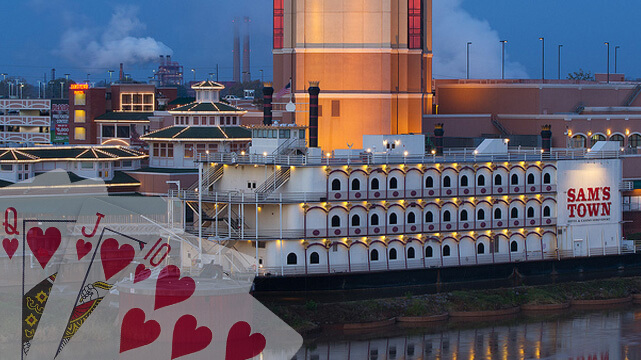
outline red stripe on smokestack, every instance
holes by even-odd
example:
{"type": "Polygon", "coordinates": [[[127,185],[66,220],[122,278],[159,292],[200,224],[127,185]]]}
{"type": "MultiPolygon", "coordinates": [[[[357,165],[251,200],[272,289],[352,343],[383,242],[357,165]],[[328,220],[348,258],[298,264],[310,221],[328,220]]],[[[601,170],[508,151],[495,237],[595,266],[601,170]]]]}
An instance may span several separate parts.
{"type": "Polygon", "coordinates": [[[318,81],[310,81],[310,86],[308,92],[310,97],[309,122],[309,147],[318,147],[318,107],[320,88],[318,87],[319,83],[318,81]]]}

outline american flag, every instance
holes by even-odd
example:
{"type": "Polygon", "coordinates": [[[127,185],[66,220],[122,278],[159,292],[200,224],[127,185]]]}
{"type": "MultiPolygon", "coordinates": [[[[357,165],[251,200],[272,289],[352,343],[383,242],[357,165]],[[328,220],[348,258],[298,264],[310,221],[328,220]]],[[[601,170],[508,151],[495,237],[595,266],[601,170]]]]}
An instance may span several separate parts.
{"type": "Polygon", "coordinates": [[[291,93],[291,80],[290,80],[287,85],[280,90],[276,95],[276,98],[280,98],[283,97],[283,96],[291,93]]]}

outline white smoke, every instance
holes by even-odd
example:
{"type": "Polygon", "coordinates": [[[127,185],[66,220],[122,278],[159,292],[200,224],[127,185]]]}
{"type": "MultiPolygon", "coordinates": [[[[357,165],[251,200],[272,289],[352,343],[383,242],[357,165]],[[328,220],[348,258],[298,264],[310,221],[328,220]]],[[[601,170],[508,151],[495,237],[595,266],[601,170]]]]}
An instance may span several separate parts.
{"type": "MultiPolygon", "coordinates": [[[[461,0],[433,0],[433,48],[434,56],[433,69],[435,78],[466,78],[466,42],[473,42],[470,46],[470,78],[501,78],[501,40],[507,40],[500,37],[497,31],[492,29],[487,21],[474,18],[461,6],[461,0]]],[[[505,72],[505,78],[529,78],[522,64],[509,60],[509,41],[506,45],[505,72]]]]}
{"type": "Polygon", "coordinates": [[[145,63],[157,60],[160,55],[170,55],[174,52],[166,45],[150,37],[136,37],[135,34],[142,31],[147,27],[137,17],[138,8],[131,6],[125,6],[116,8],[107,27],[100,30],[84,28],[80,29],[74,28],[68,30],[64,33],[60,42],[60,47],[56,53],[78,64],[91,68],[101,68],[112,67],[120,63],[131,64],[145,63]]]}

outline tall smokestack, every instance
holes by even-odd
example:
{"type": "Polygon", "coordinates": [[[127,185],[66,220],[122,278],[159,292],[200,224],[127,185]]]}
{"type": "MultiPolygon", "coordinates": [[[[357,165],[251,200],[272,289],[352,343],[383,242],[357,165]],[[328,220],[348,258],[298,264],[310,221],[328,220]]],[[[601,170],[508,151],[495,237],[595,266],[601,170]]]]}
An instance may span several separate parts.
{"type": "Polygon", "coordinates": [[[251,82],[250,63],[250,34],[249,36],[250,28],[249,24],[250,22],[250,18],[245,16],[244,21],[244,30],[243,53],[243,74],[242,78],[243,82],[251,82]]]}
{"type": "Polygon", "coordinates": [[[160,65],[163,66],[165,65],[165,60],[163,55],[160,55],[160,65]]]}
{"type": "Polygon", "coordinates": [[[308,92],[310,97],[309,110],[309,147],[318,147],[318,106],[320,89],[318,86],[320,81],[310,81],[310,86],[308,92]]]}
{"type": "Polygon", "coordinates": [[[55,80],[56,79],[55,74],[56,76],[56,69],[54,68],[53,67],[51,71],[52,75],[52,80],[55,80]]]}
{"type": "Polygon", "coordinates": [[[239,30],[238,19],[234,19],[234,28],[233,51],[233,82],[239,83],[241,79],[240,74],[240,45],[239,30]]]}
{"type": "Polygon", "coordinates": [[[167,65],[171,65],[171,55],[166,55],[166,63],[167,65]]]}
{"type": "Polygon", "coordinates": [[[551,138],[552,134],[551,129],[551,125],[544,125],[543,124],[541,133],[542,141],[542,147],[543,153],[549,156],[549,154],[551,150],[551,138]]]}
{"type": "Polygon", "coordinates": [[[124,79],[124,64],[122,63],[120,63],[119,80],[122,82],[124,79]]]}
{"type": "Polygon", "coordinates": [[[263,88],[264,102],[263,106],[264,110],[264,115],[263,124],[268,126],[272,125],[273,121],[272,112],[272,101],[274,90],[272,83],[265,83],[263,88]]]}
{"type": "Polygon", "coordinates": [[[442,123],[438,123],[440,124],[435,124],[434,137],[434,144],[436,148],[436,155],[441,156],[443,155],[443,138],[444,132],[442,123]]]}

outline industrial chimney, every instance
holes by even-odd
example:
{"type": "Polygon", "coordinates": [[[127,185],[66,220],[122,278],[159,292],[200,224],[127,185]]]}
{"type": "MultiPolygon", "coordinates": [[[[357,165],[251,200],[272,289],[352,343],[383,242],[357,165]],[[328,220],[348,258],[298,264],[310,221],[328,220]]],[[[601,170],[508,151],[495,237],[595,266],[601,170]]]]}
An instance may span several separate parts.
{"type": "Polygon", "coordinates": [[[160,55],[160,66],[164,66],[165,64],[165,60],[163,55],[160,55]]]}
{"type": "Polygon", "coordinates": [[[51,71],[52,75],[52,80],[54,80],[55,82],[56,76],[55,78],[56,74],[56,69],[54,68],[53,67],[51,71]]]}
{"type": "Polygon", "coordinates": [[[233,51],[233,82],[239,83],[241,79],[240,74],[240,47],[239,30],[238,19],[234,19],[234,28],[233,51]]]}
{"type": "Polygon", "coordinates": [[[244,30],[243,53],[243,74],[242,78],[243,82],[251,82],[250,63],[250,21],[251,21],[249,17],[244,17],[244,30]]]}
{"type": "Polygon", "coordinates": [[[119,79],[121,83],[124,79],[124,65],[125,64],[121,63],[120,64],[119,79]]]}
{"type": "Polygon", "coordinates": [[[265,83],[263,89],[264,101],[263,105],[264,111],[264,115],[263,124],[268,126],[272,125],[273,121],[272,112],[272,101],[274,90],[272,83],[265,83]]]}
{"type": "Polygon", "coordinates": [[[310,97],[309,110],[309,147],[313,148],[318,147],[318,115],[319,117],[318,108],[320,88],[318,86],[320,81],[310,81],[310,86],[308,92],[310,97]]]}

